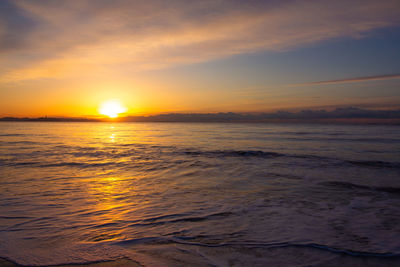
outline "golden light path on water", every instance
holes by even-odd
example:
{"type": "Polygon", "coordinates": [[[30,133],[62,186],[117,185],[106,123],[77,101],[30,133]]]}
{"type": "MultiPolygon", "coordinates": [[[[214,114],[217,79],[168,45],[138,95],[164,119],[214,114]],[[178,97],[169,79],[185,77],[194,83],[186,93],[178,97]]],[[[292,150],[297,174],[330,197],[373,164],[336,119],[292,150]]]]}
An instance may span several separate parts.
{"type": "MultiPolygon", "coordinates": [[[[88,240],[94,242],[105,240],[109,241],[126,238],[122,228],[118,228],[106,227],[108,225],[114,225],[115,223],[122,222],[132,216],[136,209],[137,203],[126,203],[123,199],[127,196],[134,194],[135,189],[128,185],[133,180],[137,179],[137,177],[123,177],[119,175],[107,175],[103,170],[95,175],[87,185],[87,197],[89,201],[93,202],[94,216],[91,216],[91,220],[95,222],[96,225],[103,225],[104,227],[100,227],[93,229],[89,235],[90,236],[88,240]]],[[[104,147],[118,142],[115,126],[109,126],[107,125],[102,133],[95,133],[98,139],[100,139],[104,147]]],[[[112,110],[103,109],[103,114],[112,118],[115,117],[112,110]]],[[[113,107],[113,105],[108,105],[106,101],[102,107],[113,107]]],[[[114,107],[118,107],[117,103],[114,107]]],[[[107,164],[107,160],[103,162],[107,164]]]]}
{"type": "MultiPolygon", "coordinates": [[[[95,173],[89,171],[79,183],[86,187],[87,196],[85,201],[91,204],[88,205],[90,221],[96,226],[87,232],[85,240],[89,242],[98,242],[105,241],[122,240],[127,238],[135,232],[126,233],[125,224],[124,222],[142,220],[146,214],[143,212],[151,206],[150,202],[142,196],[164,191],[158,186],[149,184],[142,181],[149,178],[146,172],[140,171],[127,174],[121,171],[117,167],[112,169],[108,168],[95,173]],[[121,226],[116,227],[117,223],[121,226]]],[[[149,139],[149,130],[138,129],[133,135],[131,131],[129,135],[123,132],[124,127],[117,123],[106,123],[100,131],[95,131],[83,134],[82,138],[89,138],[96,141],[96,150],[108,150],[113,147],[112,154],[118,154],[122,152],[119,148],[120,145],[126,144],[128,140],[135,143],[140,142],[154,143],[156,140],[149,139]]],[[[111,162],[118,164],[129,164],[129,160],[125,158],[123,160],[110,157],[105,157],[101,161],[96,160],[97,165],[108,164],[111,162]]],[[[147,165],[149,160],[143,159],[134,161],[139,164],[147,165]]]]}

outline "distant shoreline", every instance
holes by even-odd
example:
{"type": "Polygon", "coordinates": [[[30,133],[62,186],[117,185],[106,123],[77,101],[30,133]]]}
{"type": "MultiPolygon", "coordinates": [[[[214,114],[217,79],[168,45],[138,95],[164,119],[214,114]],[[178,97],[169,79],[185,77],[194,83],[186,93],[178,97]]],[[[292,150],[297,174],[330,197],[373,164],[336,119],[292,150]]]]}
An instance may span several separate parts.
{"type": "Polygon", "coordinates": [[[65,117],[39,117],[35,118],[23,117],[14,117],[10,116],[0,118],[0,121],[31,122],[169,122],[192,123],[285,123],[334,123],[347,124],[400,124],[400,109],[394,110],[372,110],[349,107],[347,108],[338,108],[330,111],[324,110],[303,110],[298,112],[278,111],[270,113],[235,113],[231,112],[219,113],[173,113],[143,116],[144,115],[118,117],[113,119],[109,118],[65,117]]]}
{"type": "Polygon", "coordinates": [[[95,119],[82,119],[60,118],[50,118],[46,119],[36,118],[15,118],[11,119],[7,118],[0,118],[0,123],[3,122],[51,122],[62,123],[64,122],[81,123],[89,122],[94,123],[200,123],[221,123],[242,124],[240,123],[249,124],[333,124],[356,125],[400,125],[400,119],[310,119],[306,120],[290,119],[281,120],[281,119],[272,120],[256,121],[235,121],[223,120],[203,121],[167,120],[124,120],[123,118],[114,120],[110,120],[104,119],[105,120],[95,119]]]}
{"type": "Polygon", "coordinates": [[[49,117],[31,118],[27,118],[7,117],[2,117],[4,118],[0,118],[0,121],[11,122],[101,122],[103,121],[98,119],[78,118],[65,118],[49,117]]]}

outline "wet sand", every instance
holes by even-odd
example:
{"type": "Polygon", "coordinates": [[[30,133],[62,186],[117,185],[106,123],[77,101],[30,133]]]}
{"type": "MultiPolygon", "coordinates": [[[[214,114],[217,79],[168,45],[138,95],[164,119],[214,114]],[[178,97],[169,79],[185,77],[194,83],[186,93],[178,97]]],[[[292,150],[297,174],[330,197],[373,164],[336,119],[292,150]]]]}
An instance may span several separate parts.
{"type": "MultiPolygon", "coordinates": [[[[395,267],[400,266],[400,257],[390,257],[386,258],[376,257],[354,257],[346,255],[337,255],[332,258],[325,261],[321,261],[315,264],[307,265],[309,264],[302,264],[298,262],[292,266],[302,266],[325,267],[349,266],[354,267],[378,267],[376,266],[395,267]]],[[[46,267],[76,267],[80,266],[87,267],[144,267],[144,266],[134,261],[127,259],[119,259],[119,260],[103,262],[80,264],[52,265],[46,267]]],[[[0,267],[25,267],[30,265],[20,265],[7,260],[0,257],[0,267]]],[[[276,261],[272,260],[268,266],[289,266],[279,261],[280,260],[276,261]]],[[[175,261],[175,264],[170,264],[170,266],[187,266],[181,262],[177,265],[175,261]]],[[[241,266],[240,260],[238,265],[234,264],[234,266],[241,266]]]]}
{"type": "MultiPolygon", "coordinates": [[[[313,265],[301,264],[298,263],[293,266],[334,267],[341,266],[364,267],[374,267],[378,266],[395,267],[400,266],[400,257],[390,257],[386,258],[370,257],[356,257],[342,255],[334,257],[334,258],[319,262],[313,265]]],[[[54,265],[50,265],[46,267],[77,267],[81,266],[86,267],[144,267],[144,266],[134,261],[127,259],[119,259],[119,260],[103,262],[80,264],[54,265]]],[[[25,267],[28,265],[20,265],[7,260],[0,257],[0,267],[25,267]]],[[[272,260],[270,266],[287,266],[272,260]]],[[[182,263],[178,266],[183,266],[187,265],[182,263]]],[[[176,266],[175,264],[171,264],[171,266],[176,266]]]]}
{"type": "MultiPolygon", "coordinates": [[[[124,266],[129,267],[143,267],[140,264],[131,260],[125,259],[121,259],[114,261],[103,262],[84,264],[80,264],[60,265],[55,265],[58,267],[68,267],[74,266],[95,267],[120,267],[124,266]]],[[[0,266],[3,267],[16,267],[25,266],[23,265],[16,264],[5,259],[0,258],[0,266]]]]}

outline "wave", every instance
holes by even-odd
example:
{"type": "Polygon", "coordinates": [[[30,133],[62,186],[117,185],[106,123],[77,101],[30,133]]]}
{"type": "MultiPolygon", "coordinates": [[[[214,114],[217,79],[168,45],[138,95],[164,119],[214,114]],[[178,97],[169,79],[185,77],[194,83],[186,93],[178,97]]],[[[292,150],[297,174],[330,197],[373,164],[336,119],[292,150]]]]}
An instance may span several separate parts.
{"type": "Polygon", "coordinates": [[[23,136],[27,136],[27,134],[0,134],[0,137],[14,137],[23,136]]]}
{"type": "Polygon", "coordinates": [[[268,158],[281,157],[286,155],[275,152],[267,152],[256,150],[217,150],[215,151],[188,151],[182,152],[187,155],[198,156],[212,156],[243,157],[253,157],[268,158]]]}
{"type": "MultiPolygon", "coordinates": [[[[220,219],[221,217],[225,217],[229,216],[233,214],[232,212],[221,212],[219,213],[215,213],[202,216],[185,217],[181,218],[173,219],[171,220],[157,221],[159,219],[155,218],[152,218],[143,220],[129,225],[130,227],[139,226],[149,226],[162,225],[171,223],[190,222],[199,222],[212,219],[220,219]]],[[[161,218],[176,217],[180,215],[170,215],[168,216],[162,216],[158,218],[161,218]]]]}
{"type": "Polygon", "coordinates": [[[11,166],[20,167],[29,166],[42,168],[53,167],[76,167],[85,168],[98,167],[115,166],[120,164],[116,162],[95,163],[74,162],[67,162],[51,163],[33,162],[35,161],[29,162],[7,162],[5,161],[1,162],[0,160],[0,165],[7,166],[11,166]]]}
{"type": "Polygon", "coordinates": [[[40,167],[56,167],[71,166],[75,166],[84,168],[95,167],[113,166],[117,164],[117,163],[112,162],[98,163],[89,163],[71,162],[63,162],[59,163],[43,164],[41,164],[40,167]]]}
{"type": "Polygon", "coordinates": [[[356,190],[370,190],[382,192],[397,194],[400,194],[400,188],[396,187],[389,187],[369,186],[356,184],[348,182],[334,181],[330,181],[328,182],[324,182],[320,183],[321,185],[343,189],[356,190]]]}
{"type": "Polygon", "coordinates": [[[335,247],[321,244],[313,243],[292,243],[288,242],[274,243],[250,242],[229,242],[216,244],[212,243],[192,242],[186,240],[193,240],[197,237],[173,237],[169,238],[165,237],[145,237],[139,238],[126,240],[115,242],[115,244],[120,245],[152,244],[154,243],[159,244],[173,243],[178,244],[194,246],[208,247],[212,248],[221,247],[249,247],[256,248],[254,247],[271,249],[274,248],[288,248],[292,247],[317,249],[327,251],[333,253],[340,254],[344,254],[349,256],[360,257],[367,257],[390,258],[400,258],[400,253],[386,252],[357,251],[353,250],[335,247]]]}
{"type": "Polygon", "coordinates": [[[400,168],[400,162],[375,161],[353,160],[344,160],[337,158],[326,157],[315,155],[303,154],[286,154],[275,152],[269,152],[257,150],[217,150],[213,151],[186,151],[182,152],[186,155],[195,156],[220,157],[246,157],[269,158],[276,158],[281,157],[306,159],[320,161],[326,164],[337,165],[344,164],[348,164],[355,165],[359,167],[386,168],[400,168]]]}
{"type": "MultiPolygon", "coordinates": [[[[159,146],[156,151],[148,150],[144,151],[135,149],[124,150],[112,149],[106,149],[96,150],[96,148],[81,148],[77,151],[57,152],[46,151],[39,155],[47,158],[61,154],[67,155],[71,157],[72,162],[52,162],[22,161],[23,159],[28,158],[31,160],[33,156],[38,157],[36,152],[28,153],[9,154],[19,159],[6,160],[0,159],[0,165],[13,166],[28,166],[30,165],[40,167],[78,167],[82,168],[115,166],[120,164],[124,165],[128,165],[138,159],[144,159],[149,160],[158,159],[160,156],[183,155],[190,157],[225,158],[248,158],[271,159],[281,158],[296,159],[303,159],[306,161],[325,166],[345,166],[351,165],[362,168],[387,169],[400,169],[400,162],[379,161],[367,160],[350,160],[324,156],[308,154],[294,154],[271,151],[253,150],[197,150],[179,149],[175,147],[164,147],[159,149],[159,146]],[[116,161],[122,158],[126,158],[125,163],[116,161]]],[[[301,162],[296,163],[301,164],[301,162]]]]}
{"type": "Polygon", "coordinates": [[[32,145],[37,144],[44,145],[48,145],[49,143],[38,142],[32,141],[20,140],[22,141],[0,141],[0,143],[8,145],[21,145],[19,144],[28,145],[32,145]]]}
{"type": "Polygon", "coordinates": [[[394,162],[376,161],[356,161],[350,160],[352,161],[346,161],[346,162],[351,164],[356,165],[363,167],[383,168],[400,168],[400,162],[394,162]]]}
{"type": "Polygon", "coordinates": [[[34,217],[22,216],[0,216],[0,219],[30,219],[34,217]]]}
{"type": "Polygon", "coordinates": [[[354,143],[354,142],[375,143],[383,143],[385,144],[400,143],[400,139],[394,138],[344,138],[337,137],[339,138],[325,137],[311,137],[307,138],[295,137],[288,137],[286,138],[282,138],[284,139],[292,141],[311,141],[322,142],[320,141],[327,142],[349,142],[354,143]]]}

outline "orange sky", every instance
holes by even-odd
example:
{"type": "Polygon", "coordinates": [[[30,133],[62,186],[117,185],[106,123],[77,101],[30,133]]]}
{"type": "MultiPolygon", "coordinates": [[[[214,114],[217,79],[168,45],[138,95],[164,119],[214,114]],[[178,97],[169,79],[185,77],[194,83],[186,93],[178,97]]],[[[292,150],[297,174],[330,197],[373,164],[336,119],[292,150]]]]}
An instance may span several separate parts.
{"type": "Polygon", "coordinates": [[[0,27],[0,116],[97,116],[100,104],[110,99],[119,99],[127,109],[127,114],[150,114],[174,112],[254,112],[322,106],[364,106],[393,108],[400,99],[398,91],[400,72],[399,53],[395,43],[399,40],[400,6],[399,1],[247,1],[195,1],[190,4],[184,1],[173,1],[168,4],[163,1],[43,1],[18,0],[1,2],[0,27]]]}

